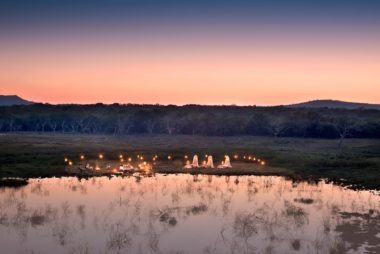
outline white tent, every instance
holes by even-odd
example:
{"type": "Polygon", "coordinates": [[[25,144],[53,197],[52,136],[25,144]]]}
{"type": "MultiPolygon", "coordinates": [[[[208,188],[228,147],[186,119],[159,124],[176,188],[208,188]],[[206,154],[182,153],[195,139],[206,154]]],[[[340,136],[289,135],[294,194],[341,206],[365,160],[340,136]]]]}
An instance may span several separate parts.
{"type": "Polygon", "coordinates": [[[208,159],[207,162],[207,168],[214,168],[213,159],[211,155],[209,155],[207,159],[208,159]]]}
{"type": "Polygon", "coordinates": [[[198,156],[196,155],[194,155],[192,164],[190,165],[193,167],[194,167],[198,168],[199,166],[198,160],[198,156]]]}
{"type": "Polygon", "coordinates": [[[230,157],[227,155],[225,155],[225,159],[223,163],[222,161],[222,164],[217,167],[219,168],[232,168],[230,160],[230,157]]]}

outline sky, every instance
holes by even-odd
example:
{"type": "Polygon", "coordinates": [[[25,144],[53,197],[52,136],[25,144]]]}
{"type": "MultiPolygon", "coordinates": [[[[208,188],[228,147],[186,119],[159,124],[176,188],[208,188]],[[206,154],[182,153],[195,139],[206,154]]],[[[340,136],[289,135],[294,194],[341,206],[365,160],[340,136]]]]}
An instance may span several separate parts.
{"type": "Polygon", "coordinates": [[[333,99],[380,104],[380,1],[370,0],[315,1],[299,0],[236,0],[232,1],[216,0],[57,0],[1,0],[0,5],[0,94],[11,95],[16,94],[29,100],[51,103],[114,103],[207,104],[274,105],[293,103],[317,99],[333,99]]]}

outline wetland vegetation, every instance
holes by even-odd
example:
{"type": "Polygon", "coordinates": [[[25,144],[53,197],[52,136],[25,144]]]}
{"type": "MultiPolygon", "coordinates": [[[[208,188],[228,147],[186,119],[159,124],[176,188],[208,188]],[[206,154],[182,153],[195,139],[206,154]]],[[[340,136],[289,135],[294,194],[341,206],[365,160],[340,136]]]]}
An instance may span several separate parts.
{"type": "MultiPolygon", "coordinates": [[[[133,155],[140,154],[152,155],[156,154],[160,157],[166,157],[169,153],[175,158],[181,158],[185,154],[212,154],[216,159],[221,158],[226,154],[252,154],[265,160],[266,164],[264,169],[253,165],[249,167],[240,166],[236,165],[235,169],[197,169],[189,170],[189,173],[244,175],[254,174],[261,175],[279,175],[291,177],[295,179],[306,179],[317,180],[321,178],[326,178],[337,183],[348,185],[359,188],[380,189],[380,141],[375,139],[347,139],[343,148],[339,148],[339,140],[318,139],[281,138],[243,136],[239,137],[213,137],[178,135],[128,135],[127,136],[63,134],[3,133],[0,137],[0,177],[40,177],[67,176],[63,159],[67,156],[79,162],[79,155],[84,154],[89,158],[96,159],[99,153],[103,153],[107,159],[117,160],[120,153],[133,155]]],[[[164,167],[159,173],[184,173],[182,166],[164,167]]]]}

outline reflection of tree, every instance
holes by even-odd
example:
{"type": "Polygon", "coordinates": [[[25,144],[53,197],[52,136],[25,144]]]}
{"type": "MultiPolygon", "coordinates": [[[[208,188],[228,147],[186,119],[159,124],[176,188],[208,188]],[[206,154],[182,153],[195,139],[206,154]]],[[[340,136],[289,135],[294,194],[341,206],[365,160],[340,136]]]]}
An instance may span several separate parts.
{"type": "Polygon", "coordinates": [[[52,233],[53,237],[57,240],[59,244],[63,246],[67,244],[68,240],[68,236],[70,235],[70,230],[69,225],[63,222],[64,223],[61,223],[57,222],[54,227],[53,226],[52,233]]]}
{"type": "Polygon", "coordinates": [[[31,189],[31,193],[41,196],[47,196],[49,195],[49,191],[43,189],[43,185],[41,181],[39,181],[33,184],[32,185],[31,189]]]}
{"type": "Polygon", "coordinates": [[[297,207],[289,202],[287,201],[285,201],[285,210],[281,213],[287,218],[292,219],[294,223],[297,227],[301,227],[302,226],[309,221],[308,220],[307,214],[303,208],[297,207]]]}
{"type": "Polygon", "coordinates": [[[222,210],[223,217],[225,217],[229,214],[230,206],[232,202],[232,195],[231,195],[227,197],[222,196],[221,198],[222,210]]]}
{"type": "Polygon", "coordinates": [[[77,246],[71,248],[69,252],[69,253],[82,254],[88,254],[93,253],[90,250],[90,249],[87,243],[83,244],[82,243],[77,246]]]}
{"type": "Polygon", "coordinates": [[[154,253],[158,253],[159,251],[159,235],[156,231],[156,230],[151,222],[149,222],[148,229],[146,235],[148,243],[148,246],[151,252],[154,253]]]}
{"type": "Polygon", "coordinates": [[[178,191],[174,191],[174,193],[173,191],[171,195],[172,199],[172,204],[174,205],[179,203],[180,201],[180,196],[178,191]]]}
{"type": "Polygon", "coordinates": [[[62,213],[62,217],[63,219],[67,219],[72,213],[72,211],[70,207],[70,205],[68,201],[66,201],[61,204],[62,213]]]}
{"type": "MultiPolygon", "coordinates": [[[[355,250],[353,246],[363,246],[362,238],[354,236],[357,241],[350,243],[353,234],[363,233],[372,245],[375,240],[379,222],[375,220],[379,206],[376,198],[349,192],[332,185],[324,189],[324,185],[312,185],[301,182],[293,187],[291,181],[275,177],[239,176],[239,185],[233,184],[234,176],[229,184],[225,182],[225,177],[214,177],[210,184],[206,176],[199,175],[196,182],[191,175],[167,176],[159,175],[155,178],[143,178],[140,183],[136,184],[133,177],[107,179],[102,177],[79,181],[75,178],[63,178],[56,181],[49,197],[37,195],[30,195],[31,199],[24,197],[31,193],[31,188],[35,182],[22,189],[0,189],[0,238],[5,231],[14,233],[13,237],[29,238],[23,248],[29,252],[31,241],[46,241],[46,232],[52,232],[48,237],[55,243],[57,252],[70,253],[97,253],[101,252],[122,253],[216,253],[269,253],[296,252],[303,253],[314,250],[324,253],[341,253],[355,250]],[[166,240],[181,240],[183,230],[187,230],[190,224],[196,228],[201,236],[205,232],[204,246],[194,244],[194,249],[181,251],[172,249],[172,242],[166,240]],[[68,195],[52,197],[52,193],[63,189],[68,195]],[[88,189],[86,200],[79,191],[81,185],[88,189]],[[362,211],[368,208],[374,208],[372,213],[362,211]],[[70,192],[72,186],[76,186],[76,192],[70,192]],[[350,234],[341,230],[351,229],[350,234]],[[308,216],[314,219],[308,224],[308,216]],[[367,220],[372,221],[372,226],[367,224],[367,220]],[[343,235],[338,237],[336,229],[343,235]],[[349,211],[349,215],[340,211],[349,211]],[[92,225],[84,224],[91,221],[92,225]],[[361,222],[355,225],[355,220],[361,222]]],[[[35,189],[50,190],[44,182],[49,180],[41,179],[42,186],[35,189]]],[[[373,246],[366,251],[374,253],[378,250],[373,246]]],[[[49,248],[47,243],[46,251],[51,252],[49,248]]]]}
{"type": "Polygon", "coordinates": [[[258,233],[258,229],[256,227],[257,219],[254,214],[246,213],[237,213],[234,220],[233,229],[235,233],[236,236],[242,238],[246,241],[255,234],[258,233]]]}
{"type": "Polygon", "coordinates": [[[112,250],[117,250],[119,251],[128,247],[132,244],[132,239],[129,235],[128,233],[128,229],[121,223],[117,223],[116,225],[112,225],[110,230],[109,237],[107,241],[107,247],[112,250]]]}
{"type": "Polygon", "coordinates": [[[187,208],[186,210],[186,214],[189,215],[189,214],[198,215],[198,214],[206,212],[208,209],[207,205],[203,204],[198,204],[200,205],[195,205],[187,208]]]}
{"type": "Polygon", "coordinates": [[[81,229],[84,229],[85,227],[85,216],[86,214],[85,209],[85,205],[81,204],[82,205],[78,205],[77,208],[77,213],[80,218],[80,221],[81,229]]]}

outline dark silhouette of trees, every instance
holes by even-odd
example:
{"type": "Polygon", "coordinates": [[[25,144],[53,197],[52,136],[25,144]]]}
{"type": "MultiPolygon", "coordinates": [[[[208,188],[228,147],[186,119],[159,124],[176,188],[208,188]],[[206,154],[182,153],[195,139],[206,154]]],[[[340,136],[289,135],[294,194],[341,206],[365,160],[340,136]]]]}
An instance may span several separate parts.
{"type": "Polygon", "coordinates": [[[341,109],[330,109],[324,108],[316,109],[277,107],[231,106],[212,106],[192,105],[178,106],[144,105],[130,104],[122,105],[118,104],[106,105],[102,104],[84,105],[62,105],[35,104],[19,106],[6,106],[0,107],[0,132],[37,132],[97,134],[119,135],[140,134],[169,134],[223,136],[250,135],[259,136],[322,138],[333,138],[340,139],[340,148],[345,138],[380,138],[380,111],[360,109],[355,110],[341,109]]]}

